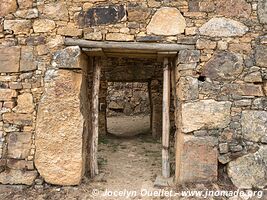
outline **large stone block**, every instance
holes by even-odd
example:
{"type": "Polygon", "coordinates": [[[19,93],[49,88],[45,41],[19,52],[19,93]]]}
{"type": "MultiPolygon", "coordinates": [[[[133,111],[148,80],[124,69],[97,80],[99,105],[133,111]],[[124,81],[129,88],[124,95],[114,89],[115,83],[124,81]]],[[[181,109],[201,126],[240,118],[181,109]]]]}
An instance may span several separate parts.
{"type": "Polygon", "coordinates": [[[30,20],[5,20],[4,23],[4,29],[7,30],[11,30],[15,33],[13,34],[29,34],[31,27],[32,29],[32,24],[30,20]]]}
{"type": "Polygon", "coordinates": [[[226,101],[218,102],[214,100],[202,100],[197,102],[191,103],[186,103],[182,105],[182,131],[186,133],[201,129],[208,129],[225,128],[230,122],[230,114],[231,102],[226,101]]]}
{"type": "Polygon", "coordinates": [[[230,95],[247,96],[257,96],[259,97],[264,96],[263,90],[261,85],[251,84],[236,84],[232,83],[234,84],[225,84],[222,88],[222,93],[227,94],[225,95],[230,95]]]}
{"type": "Polygon", "coordinates": [[[176,35],[184,32],[186,27],[186,22],[184,18],[178,9],[174,8],[170,8],[164,7],[160,9],[155,13],[147,27],[147,32],[148,34],[165,35],[176,35]]]}
{"type": "Polygon", "coordinates": [[[130,35],[122,33],[108,33],[106,36],[106,40],[115,41],[133,41],[134,39],[134,35],[130,35]]]}
{"type": "Polygon", "coordinates": [[[61,2],[59,1],[57,2],[46,4],[42,7],[40,6],[39,10],[41,11],[46,18],[53,20],[67,21],[69,20],[69,16],[67,7],[65,2],[61,2]]]}
{"type": "Polygon", "coordinates": [[[0,101],[11,100],[13,98],[17,96],[17,94],[16,90],[6,89],[1,89],[0,87],[0,101]]]}
{"type": "Polygon", "coordinates": [[[128,14],[128,21],[139,22],[145,22],[146,20],[149,16],[151,11],[150,9],[139,4],[134,3],[130,3],[128,6],[127,12],[128,14]]]}
{"type": "Polygon", "coordinates": [[[17,4],[16,0],[2,0],[0,4],[0,17],[3,17],[9,14],[10,13],[12,13],[16,11],[17,9],[17,4]]]}
{"type": "Polygon", "coordinates": [[[57,51],[54,55],[52,63],[53,67],[62,68],[78,69],[82,67],[86,67],[88,64],[87,56],[83,53],[82,53],[81,49],[77,46],[71,46],[61,50],[57,51]]]}
{"type": "Polygon", "coordinates": [[[45,81],[45,91],[40,101],[37,114],[36,131],[36,147],[35,164],[40,174],[48,183],[60,185],[75,185],[79,184],[83,176],[84,170],[84,156],[83,135],[84,119],[80,110],[80,92],[81,88],[82,74],[67,70],[50,70],[46,72],[45,81]]]}
{"type": "Polygon", "coordinates": [[[176,181],[179,183],[194,182],[194,183],[198,182],[202,182],[217,181],[218,162],[217,141],[214,137],[197,137],[188,135],[182,134],[178,134],[177,144],[176,173],[176,181]]]}
{"type": "Polygon", "coordinates": [[[3,48],[0,48],[0,73],[4,72],[17,72],[19,71],[20,61],[20,56],[21,52],[20,47],[7,47],[3,48]]]}
{"type": "Polygon", "coordinates": [[[244,139],[251,141],[257,142],[261,141],[261,137],[262,138],[266,135],[267,131],[267,111],[260,111],[250,110],[246,110],[242,112],[241,124],[242,126],[242,133],[244,137],[244,139]]]}
{"type": "Polygon", "coordinates": [[[31,185],[35,182],[34,181],[38,174],[37,171],[28,171],[16,170],[10,169],[12,170],[7,170],[1,173],[0,174],[0,183],[5,184],[20,184],[31,185]]]}
{"type": "Polygon", "coordinates": [[[255,57],[256,61],[256,63],[258,66],[267,68],[267,46],[257,46],[256,49],[255,57]]]}
{"type": "Polygon", "coordinates": [[[258,0],[258,13],[259,21],[264,24],[267,24],[267,0],[258,0]]]}
{"type": "Polygon", "coordinates": [[[251,5],[244,0],[234,0],[236,1],[228,0],[217,0],[216,3],[216,12],[221,15],[223,15],[227,17],[235,17],[239,18],[240,17],[249,18],[249,17],[251,13],[251,5]]]}
{"type": "Polygon", "coordinates": [[[23,71],[21,72],[36,70],[37,66],[37,64],[34,59],[34,51],[33,47],[29,46],[26,46],[21,48],[21,54],[20,67],[20,71],[23,71]]]}
{"type": "Polygon", "coordinates": [[[9,134],[7,140],[8,145],[8,149],[7,156],[10,158],[20,159],[24,159],[28,157],[30,152],[32,142],[31,141],[31,133],[23,132],[13,132],[9,134]]]}
{"type": "Polygon", "coordinates": [[[32,114],[28,114],[14,113],[4,113],[3,115],[3,119],[5,123],[7,123],[19,125],[32,125],[33,121],[33,117],[32,114]]]}
{"type": "Polygon", "coordinates": [[[237,21],[231,19],[225,18],[213,18],[210,20],[201,27],[200,28],[199,30],[201,35],[203,35],[213,37],[222,37],[241,36],[243,35],[249,30],[248,27],[241,23],[237,21]]]}
{"type": "Polygon", "coordinates": [[[267,176],[266,178],[267,170],[267,165],[266,167],[267,160],[267,146],[265,145],[266,146],[261,146],[259,150],[257,152],[253,153],[240,157],[235,160],[230,162],[228,165],[227,170],[228,174],[232,181],[235,186],[239,188],[262,188],[266,186],[267,186],[267,176]]]}
{"type": "Polygon", "coordinates": [[[32,113],[34,110],[33,97],[31,93],[24,93],[18,96],[17,105],[13,110],[14,111],[18,113],[32,113]]]}
{"type": "Polygon", "coordinates": [[[233,80],[239,76],[242,72],[244,67],[243,64],[243,60],[242,56],[228,52],[220,52],[211,58],[205,65],[203,69],[202,74],[215,81],[233,80]]]}
{"type": "Polygon", "coordinates": [[[34,32],[38,33],[45,32],[49,32],[53,30],[56,26],[55,22],[51,20],[47,19],[37,19],[39,20],[35,20],[33,24],[33,26],[34,32]]]}

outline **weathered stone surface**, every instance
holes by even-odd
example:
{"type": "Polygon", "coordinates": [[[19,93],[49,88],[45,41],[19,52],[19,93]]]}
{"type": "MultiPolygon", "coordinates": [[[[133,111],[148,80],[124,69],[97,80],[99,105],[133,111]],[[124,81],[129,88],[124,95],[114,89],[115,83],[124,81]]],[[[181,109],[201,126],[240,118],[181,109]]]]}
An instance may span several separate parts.
{"type": "Polygon", "coordinates": [[[102,40],[103,36],[102,38],[102,33],[100,32],[84,32],[84,37],[85,39],[94,40],[99,41],[97,40],[102,40]]]}
{"type": "Polygon", "coordinates": [[[263,90],[261,85],[249,84],[237,84],[231,83],[233,84],[227,84],[222,87],[222,92],[228,95],[232,95],[247,96],[264,96],[263,90]]]}
{"type": "Polygon", "coordinates": [[[30,171],[14,170],[10,169],[12,170],[7,170],[1,173],[0,174],[0,183],[5,184],[20,184],[31,185],[35,182],[34,181],[38,174],[37,171],[30,171]]]}
{"type": "Polygon", "coordinates": [[[49,32],[55,28],[55,22],[51,20],[45,19],[37,19],[39,20],[35,20],[33,24],[34,33],[35,32],[49,32]]]}
{"type": "Polygon", "coordinates": [[[26,39],[26,44],[30,46],[34,46],[44,44],[46,43],[46,38],[42,36],[31,36],[26,39]]]}
{"type": "Polygon", "coordinates": [[[87,57],[86,55],[82,53],[81,49],[77,46],[70,46],[72,47],[68,47],[62,50],[57,51],[54,55],[52,63],[53,67],[62,68],[67,68],[78,69],[84,66],[87,66],[88,62],[87,61],[87,57]]]}
{"type": "Polygon", "coordinates": [[[263,89],[266,96],[267,96],[267,82],[265,82],[263,86],[263,89]]]}
{"type": "Polygon", "coordinates": [[[35,8],[31,9],[25,10],[18,10],[15,14],[16,17],[28,19],[33,19],[38,17],[39,15],[39,13],[37,9],[35,8]]]}
{"type": "Polygon", "coordinates": [[[267,161],[267,146],[265,145],[266,146],[261,146],[259,150],[253,154],[251,153],[247,155],[240,157],[235,160],[230,162],[227,169],[228,174],[235,186],[239,188],[262,188],[267,185],[267,181],[266,177],[267,169],[266,165],[267,161]]]}
{"type": "Polygon", "coordinates": [[[251,83],[255,83],[258,82],[256,83],[262,82],[262,76],[260,71],[255,71],[257,72],[252,72],[248,74],[244,77],[244,81],[247,82],[251,83]]]}
{"type": "Polygon", "coordinates": [[[68,10],[65,2],[61,2],[59,1],[57,2],[52,3],[48,4],[45,4],[44,7],[40,8],[40,12],[42,12],[45,17],[46,15],[46,18],[53,20],[68,21],[69,19],[68,10]]]}
{"type": "Polygon", "coordinates": [[[20,71],[24,72],[29,71],[36,70],[37,66],[37,64],[34,59],[34,51],[33,47],[27,46],[25,46],[21,48],[21,54],[20,67],[20,71]]]}
{"type": "Polygon", "coordinates": [[[88,11],[81,13],[79,17],[79,21],[80,25],[87,26],[93,26],[105,24],[113,24],[122,21],[126,19],[126,10],[124,5],[108,5],[110,6],[102,7],[90,8],[88,11]]]}
{"type": "Polygon", "coordinates": [[[74,185],[79,184],[83,175],[84,166],[83,165],[83,130],[84,120],[80,110],[80,92],[81,88],[82,74],[67,70],[48,70],[46,76],[45,91],[40,101],[38,110],[36,126],[36,147],[35,164],[41,176],[49,183],[61,185],[74,185]]]}
{"type": "Polygon", "coordinates": [[[221,15],[223,15],[227,17],[235,17],[239,18],[240,17],[249,18],[249,17],[251,13],[251,5],[244,0],[234,0],[236,1],[228,0],[217,0],[216,3],[216,12],[221,15]]]}
{"type": "Polygon", "coordinates": [[[178,138],[177,151],[177,160],[178,164],[176,170],[177,181],[180,183],[191,182],[204,182],[215,181],[217,180],[218,162],[217,142],[215,138],[209,137],[197,137],[189,135],[182,134],[178,134],[179,140],[178,138]]]}
{"type": "Polygon", "coordinates": [[[179,81],[178,85],[176,89],[176,93],[179,99],[182,100],[193,100],[198,99],[199,92],[198,91],[198,80],[195,78],[189,77],[190,76],[186,77],[181,77],[179,80],[179,81]]]}
{"type": "Polygon", "coordinates": [[[30,152],[31,146],[31,133],[23,132],[11,132],[13,133],[9,133],[7,140],[8,144],[8,150],[7,154],[8,158],[23,159],[27,158],[30,152]]]}
{"type": "Polygon", "coordinates": [[[164,7],[165,8],[161,8],[155,13],[147,27],[147,32],[148,34],[165,35],[176,35],[184,32],[186,27],[186,22],[184,18],[178,9],[174,8],[170,8],[164,7]]]}
{"type": "Polygon", "coordinates": [[[19,71],[20,53],[20,48],[18,47],[6,47],[4,48],[0,48],[0,73],[5,72],[17,72],[19,71]]]}
{"type": "Polygon", "coordinates": [[[150,9],[136,3],[130,3],[128,6],[127,12],[128,14],[128,21],[141,22],[145,22],[148,17],[149,17],[150,13],[150,9]]]}
{"type": "Polygon", "coordinates": [[[203,38],[199,39],[198,38],[196,45],[197,49],[215,49],[216,47],[216,42],[214,41],[209,40],[205,39],[201,39],[203,38]]]}
{"type": "Polygon", "coordinates": [[[256,58],[256,64],[259,66],[267,68],[267,46],[257,46],[256,49],[255,60],[256,58]]]}
{"type": "Polygon", "coordinates": [[[3,101],[10,100],[15,97],[17,96],[17,94],[16,90],[6,89],[4,89],[0,88],[0,101],[3,101]]]}
{"type": "Polygon", "coordinates": [[[231,102],[225,101],[219,102],[212,100],[203,100],[193,103],[186,103],[182,105],[182,131],[186,133],[190,132],[204,128],[208,129],[225,128],[230,122],[230,114],[231,102]]]}
{"type": "Polygon", "coordinates": [[[179,63],[182,63],[186,64],[191,63],[195,63],[199,61],[200,57],[200,51],[198,50],[181,50],[180,52],[179,50],[178,59],[179,63]]]}
{"type": "Polygon", "coordinates": [[[59,28],[57,32],[60,35],[70,36],[74,37],[81,36],[82,34],[82,29],[80,29],[77,27],[76,26],[74,23],[68,23],[68,25],[63,27],[59,28]]]}
{"type": "Polygon", "coordinates": [[[22,9],[31,8],[33,5],[33,0],[17,0],[18,2],[19,8],[22,9]]]}
{"type": "Polygon", "coordinates": [[[242,112],[241,124],[242,128],[242,132],[244,139],[251,141],[257,142],[261,141],[261,138],[265,136],[267,132],[267,111],[259,111],[251,110],[247,110],[242,112]]]}
{"type": "Polygon", "coordinates": [[[17,10],[17,4],[16,0],[2,0],[0,4],[0,17],[2,17],[14,12],[17,10]]]}
{"type": "Polygon", "coordinates": [[[17,105],[13,110],[14,111],[18,113],[32,113],[34,110],[33,97],[31,93],[24,93],[18,96],[17,105]]]}
{"type": "Polygon", "coordinates": [[[19,125],[32,125],[33,116],[30,114],[11,113],[4,113],[3,115],[3,119],[5,123],[7,123],[19,125]]]}
{"type": "Polygon", "coordinates": [[[4,29],[7,30],[11,30],[16,34],[27,34],[29,33],[32,26],[31,21],[29,20],[5,20],[4,23],[4,29]]]}
{"type": "Polygon", "coordinates": [[[10,169],[21,169],[19,170],[30,169],[28,170],[34,169],[33,165],[33,161],[20,160],[14,159],[7,159],[7,167],[10,169]]]}
{"type": "Polygon", "coordinates": [[[233,80],[239,76],[242,72],[244,67],[243,64],[243,59],[240,55],[228,52],[220,52],[211,58],[205,65],[202,72],[202,75],[206,76],[212,80],[220,81],[229,80],[233,80]]]}
{"type": "Polygon", "coordinates": [[[212,37],[223,37],[240,36],[244,35],[249,29],[243,24],[237,21],[231,19],[223,18],[213,18],[210,20],[201,27],[200,28],[199,30],[201,35],[204,35],[212,37]]]}
{"type": "Polygon", "coordinates": [[[115,41],[133,41],[134,39],[134,35],[130,35],[121,33],[108,33],[106,36],[106,40],[115,41]]]}
{"type": "Polygon", "coordinates": [[[267,1],[265,0],[258,0],[258,13],[259,21],[264,24],[267,24],[267,1]]]}

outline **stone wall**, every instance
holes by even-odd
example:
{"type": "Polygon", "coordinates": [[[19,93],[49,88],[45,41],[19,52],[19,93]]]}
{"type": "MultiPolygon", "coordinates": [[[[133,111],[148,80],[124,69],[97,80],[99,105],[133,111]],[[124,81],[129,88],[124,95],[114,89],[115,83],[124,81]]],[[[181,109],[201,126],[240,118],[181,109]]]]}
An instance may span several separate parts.
{"type": "MultiPolygon", "coordinates": [[[[140,1],[72,0],[68,1],[24,0],[3,0],[0,5],[0,182],[4,184],[33,184],[35,179],[41,171],[35,169],[36,133],[36,117],[40,115],[38,109],[43,92],[47,89],[44,76],[51,70],[61,68],[68,71],[74,71],[83,64],[79,47],[64,48],[64,37],[81,38],[91,40],[154,42],[189,44],[195,45],[195,50],[180,50],[176,63],[176,85],[175,112],[177,149],[176,158],[176,180],[182,182],[193,181],[216,180],[218,171],[217,160],[227,169],[227,173],[237,187],[263,187],[266,183],[266,167],[267,75],[267,31],[266,0],[195,0],[161,1],[154,0],[140,1]]],[[[72,183],[60,182],[56,184],[79,184],[74,178],[72,183]]],[[[136,79],[142,74],[135,74],[136,79]]],[[[155,96],[155,102],[159,102],[155,96]]]]}

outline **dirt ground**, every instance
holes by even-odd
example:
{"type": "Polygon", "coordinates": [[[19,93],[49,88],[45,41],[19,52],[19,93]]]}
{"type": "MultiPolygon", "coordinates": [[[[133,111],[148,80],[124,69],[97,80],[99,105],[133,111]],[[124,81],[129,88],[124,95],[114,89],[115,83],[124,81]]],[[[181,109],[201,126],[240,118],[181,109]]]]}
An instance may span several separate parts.
{"type": "MultiPolygon", "coordinates": [[[[126,138],[111,136],[101,136],[99,140],[99,153],[98,158],[100,173],[94,180],[85,179],[82,184],[78,186],[68,187],[53,186],[46,184],[29,187],[23,186],[6,186],[0,185],[0,200],[89,200],[93,199],[98,200],[113,199],[111,200],[128,199],[148,199],[150,200],[157,199],[227,199],[219,197],[209,198],[199,197],[181,197],[178,192],[190,190],[198,190],[205,191],[209,189],[214,190],[233,189],[233,186],[223,183],[199,184],[175,187],[174,186],[162,189],[153,187],[154,181],[161,171],[161,142],[152,138],[146,128],[144,128],[144,134],[126,138]],[[163,195],[164,191],[171,192],[176,196],[168,197],[167,193],[163,195]],[[155,195],[151,196],[153,191],[155,195]]],[[[126,119],[121,128],[132,126],[135,120],[126,119]]],[[[230,200],[247,200],[250,198],[234,198],[230,200]]],[[[144,119],[143,124],[148,123],[144,119]]],[[[143,127],[147,127],[145,124],[143,127]]]]}

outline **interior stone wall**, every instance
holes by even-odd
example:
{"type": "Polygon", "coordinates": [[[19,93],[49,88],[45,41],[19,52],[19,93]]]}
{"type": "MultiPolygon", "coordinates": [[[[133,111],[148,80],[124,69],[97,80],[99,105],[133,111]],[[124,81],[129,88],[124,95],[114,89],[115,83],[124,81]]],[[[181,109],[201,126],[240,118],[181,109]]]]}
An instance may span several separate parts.
{"type": "MultiPolygon", "coordinates": [[[[151,0],[143,1],[114,1],[96,0],[88,2],[81,0],[56,1],[38,0],[6,0],[0,3],[0,183],[9,184],[34,184],[34,179],[40,176],[35,167],[36,137],[36,119],[41,98],[46,89],[45,77],[49,70],[61,68],[71,71],[75,70],[74,66],[81,65],[80,50],[76,48],[64,48],[64,38],[69,37],[100,41],[125,41],[175,43],[195,45],[195,50],[180,50],[176,63],[175,85],[177,97],[175,101],[176,143],[176,181],[181,182],[201,182],[207,180],[217,180],[218,161],[236,186],[248,188],[266,186],[266,162],[267,78],[267,32],[266,0],[196,0],[162,1],[151,0]]],[[[142,74],[136,74],[136,79],[142,74]]]]}

